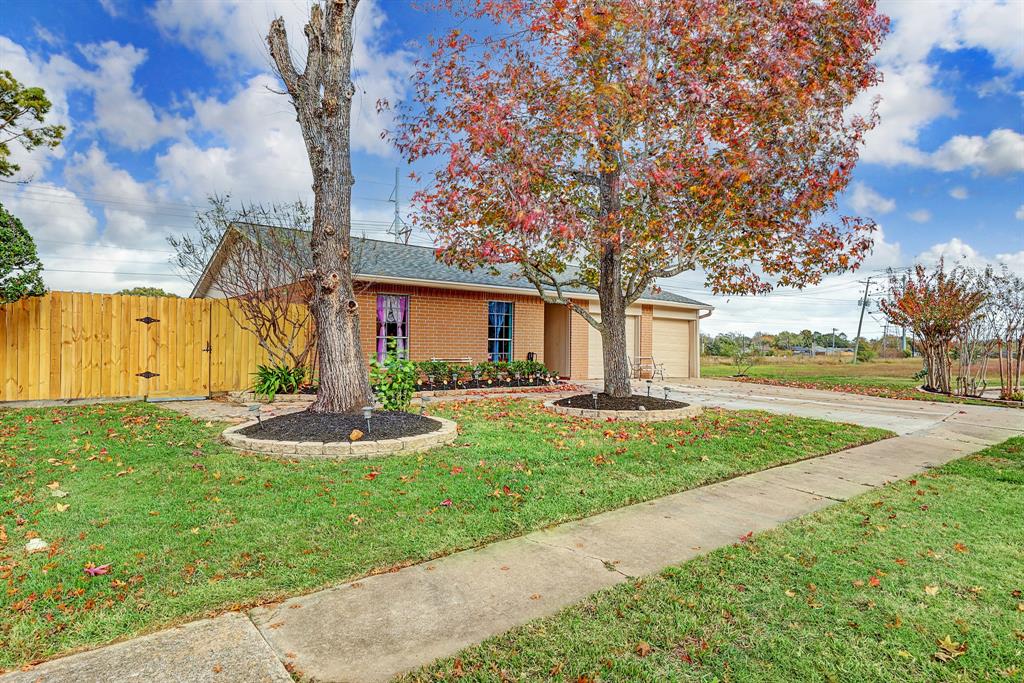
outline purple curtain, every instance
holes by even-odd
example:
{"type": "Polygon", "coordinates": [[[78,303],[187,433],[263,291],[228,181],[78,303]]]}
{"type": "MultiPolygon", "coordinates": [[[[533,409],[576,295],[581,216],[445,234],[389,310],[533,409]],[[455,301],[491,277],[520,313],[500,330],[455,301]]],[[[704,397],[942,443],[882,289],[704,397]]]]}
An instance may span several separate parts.
{"type": "Polygon", "coordinates": [[[396,348],[400,355],[404,354],[406,342],[405,321],[407,314],[406,308],[408,304],[408,298],[404,296],[397,296],[396,298],[395,317],[397,325],[397,334],[398,336],[396,348]]]}
{"type": "Polygon", "coordinates": [[[377,300],[377,316],[378,332],[377,355],[378,361],[383,361],[385,356],[386,348],[386,296],[382,295],[378,295],[377,300]]]}

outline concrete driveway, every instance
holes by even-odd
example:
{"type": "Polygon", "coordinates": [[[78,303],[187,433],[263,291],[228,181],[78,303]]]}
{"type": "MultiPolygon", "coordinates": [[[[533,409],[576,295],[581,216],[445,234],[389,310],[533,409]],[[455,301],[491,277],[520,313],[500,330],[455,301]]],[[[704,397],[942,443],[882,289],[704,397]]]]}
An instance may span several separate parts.
{"type": "MultiPolygon", "coordinates": [[[[1004,439],[1024,431],[1024,410],[916,400],[894,400],[839,392],[774,386],[752,383],[700,378],[651,383],[651,395],[663,397],[663,386],[670,389],[670,398],[733,410],[756,410],[843,422],[887,429],[903,436],[943,426],[954,426],[968,434],[981,430],[985,434],[989,429],[994,438],[1004,433],[1004,439]]],[[[634,382],[636,393],[647,393],[646,381],[634,382]]],[[[591,386],[600,387],[595,381],[591,386]]]]}

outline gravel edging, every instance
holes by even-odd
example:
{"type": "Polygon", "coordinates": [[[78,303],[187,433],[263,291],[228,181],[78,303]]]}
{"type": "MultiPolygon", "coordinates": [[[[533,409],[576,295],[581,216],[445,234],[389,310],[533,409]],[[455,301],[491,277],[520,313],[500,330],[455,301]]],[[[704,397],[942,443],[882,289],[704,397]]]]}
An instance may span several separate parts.
{"type": "Polygon", "coordinates": [[[553,400],[544,402],[545,408],[559,414],[597,420],[617,420],[637,422],[658,422],[684,419],[697,416],[703,411],[703,406],[691,404],[681,408],[662,410],[601,410],[574,408],[559,405],[553,400]]]}
{"type": "Polygon", "coordinates": [[[424,434],[376,441],[358,441],[354,442],[284,441],[254,438],[240,434],[241,430],[258,423],[254,420],[230,427],[222,432],[222,438],[230,446],[237,449],[293,459],[319,458],[326,459],[343,459],[379,456],[397,453],[410,453],[423,451],[451,443],[457,438],[457,426],[455,422],[435,416],[429,418],[442,424],[438,430],[424,434]]]}

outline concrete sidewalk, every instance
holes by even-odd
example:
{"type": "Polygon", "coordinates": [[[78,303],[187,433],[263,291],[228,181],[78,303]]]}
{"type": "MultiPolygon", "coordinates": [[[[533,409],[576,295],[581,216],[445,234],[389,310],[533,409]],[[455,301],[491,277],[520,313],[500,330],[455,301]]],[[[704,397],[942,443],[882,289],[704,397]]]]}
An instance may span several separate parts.
{"type": "Polygon", "coordinates": [[[730,408],[747,408],[888,427],[902,436],[650,501],[382,575],[378,575],[252,611],[248,616],[230,615],[147,637],[162,644],[159,657],[152,647],[132,647],[142,639],[56,660],[0,679],[4,683],[39,680],[70,681],[131,678],[124,673],[143,670],[147,681],[182,681],[281,680],[281,663],[316,681],[383,681],[537,617],[554,613],[596,591],[732,543],[748,532],[765,530],[863,492],[1024,433],[1024,412],[1018,410],[878,399],[828,392],[701,381],[673,386],[673,396],[730,408]],[[232,639],[211,639],[206,630],[227,620],[232,639]]]}

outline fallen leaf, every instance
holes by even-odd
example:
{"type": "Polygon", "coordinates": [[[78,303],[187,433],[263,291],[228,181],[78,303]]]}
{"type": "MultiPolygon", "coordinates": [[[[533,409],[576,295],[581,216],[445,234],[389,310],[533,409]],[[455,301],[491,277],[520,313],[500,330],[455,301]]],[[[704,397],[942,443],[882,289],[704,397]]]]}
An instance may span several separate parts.
{"type": "Polygon", "coordinates": [[[54,507],[55,511],[60,513],[64,512],[69,509],[70,505],[66,504],[57,503],[54,507]]]}
{"type": "Polygon", "coordinates": [[[933,596],[939,593],[939,586],[935,585],[926,585],[924,588],[925,593],[933,596]]]}
{"type": "Polygon", "coordinates": [[[876,576],[871,576],[868,582],[870,586],[874,587],[878,587],[880,585],[880,581],[878,577],[876,576]]]}
{"type": "Polygon", "coordinates": [[[965,643],[954,642],[948,635],[941,640],[937,641],[939,649],[932,656],[937,660],[943,662],[949,662],[962,655],[966,652],[967,648],[965,643]]]}
{"type": "Polygon", "coordinates": [[[58,481],[54,481],[46,485],[46,487],[52,490],[54,490],[59,489],[60,485],[58,481]]]}
{"type": "Polygon", "coordinates": [[[349,437],[352,442],[360,440],[364,436],[363,432],[357,429],[353,429],[350,433],[349,437]]]}
{"type": "Polygon", "coordinates": [[[59,489],[51,490],[51,497],[63,498],[69,496],[68,492],[59,489]]]}
{"type": "Polygon", "coordinates": [[[89,563],[84,567],[83,571],[90,576],[95,576],[109,574],[111,569],[111,564],[98,565],[98,566],[89,563]]]}
{"type": "Polygon", "coordinates": [[[968,547],[962,543],[958,542],[953,545],[954,551],[961,553],[968,553],[969,551],[968,547]]]}
{"type": "Polygon", "coordinates": [[[636,654],[640,657],[645,657],[651,654],[653,648],[647,643],[641,640],[637,645],[635,649],[636,654]]]}
{"type": "Polygon", "coordinates": [[[450,507],[454,504],[450,498],[444,499],[446,500],[441,501],[440,505],[446,507],[450,507]]]}

